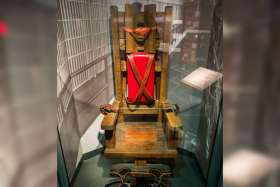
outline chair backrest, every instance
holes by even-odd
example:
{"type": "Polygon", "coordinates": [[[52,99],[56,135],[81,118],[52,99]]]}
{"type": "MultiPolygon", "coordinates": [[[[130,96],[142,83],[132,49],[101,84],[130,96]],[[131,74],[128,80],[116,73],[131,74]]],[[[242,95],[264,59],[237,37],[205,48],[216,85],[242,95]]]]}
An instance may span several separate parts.
{"type": "MultiPolygon", "coordinates": [[[[169,59],[169,48],[171,40],[172,12],[172,7],[167,6],[164,12],[156,12],[156,5],[145,5],[142,13],[139,7],[132,4],[125,4],[125,12],[118,12],[118,8],[115,6],[111,6],[111,24],[112,38],[115,88],[115,94],[116,100],[122,102],[135,100],[137,98],[131,96],[131,92],[127,91],[127,83],[132,80],[128,74],[132,72],[136,81],[135,84],[138,84],[138,90],[141,86],[141,81],[137,81],[137,76],[134,71],[132,66],[136,66],[133,68],[139,68],[137,60],[145,62],[144,69],[148,69],[149,72],[153,74],[153,76],[148,76],[144,83],[147,88],[145,92],[145,88],[140,95],[141,104],[149,104],[150,95],[156,102],[164,103],[167,98],[168,79],[169,59]],[[151,64],[149,64],[149,57],[153,58],[151,64]],[[148,88],[151,84],[155,87],[150,89],[148,88]],[[131,65],[131,61],[134,61],[134,65],[131,65]],[[142,59],[138,57],[142,55],[142,59]],[[151,66],[150,69],[147,67],[151,66]]],[[[145,72],[144,70],[141,77],[143,82],[145,72]]],[[[138,91],[134,91],[132,95],[137,96],[138,91]]]]}

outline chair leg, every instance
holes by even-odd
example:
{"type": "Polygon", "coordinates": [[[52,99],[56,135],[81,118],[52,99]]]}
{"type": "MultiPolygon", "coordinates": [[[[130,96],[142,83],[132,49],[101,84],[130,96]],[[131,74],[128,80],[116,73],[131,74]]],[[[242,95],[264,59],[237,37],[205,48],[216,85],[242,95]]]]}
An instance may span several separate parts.
{"type": "Polygon", "coordinates": [[[109,148],[114,148],[115,146],[115,130],[105,130],[106,147],[109,148]]]}

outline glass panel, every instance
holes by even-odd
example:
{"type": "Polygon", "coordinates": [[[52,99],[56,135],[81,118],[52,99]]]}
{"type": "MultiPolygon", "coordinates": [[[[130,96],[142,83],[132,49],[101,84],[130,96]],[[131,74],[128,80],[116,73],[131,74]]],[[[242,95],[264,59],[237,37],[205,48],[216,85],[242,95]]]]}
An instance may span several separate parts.
{"type": "MultiPolygon", "coordinates": [[[[212,21],[210,18],[213,10],[213,6],[207,2],[193,1],[188,1],[184,4],[184,8],[189,11],[178,18],[184,20],[183,24],[173,25],[173,44],[172,49],[175,51],[179,48],[178,52],[172,52],[171,61],[169,72],[169,99],[174,103],[178,103],[181,109],[179,115],[183,122],[184,137],[180,147],[195,154],[205,177],[207,176],[209,162],[214,141],[213,137],[215,136],[217,122],[217,118],[220,108],[220,103],[222,95],[222,78],[216,82],[208,83],[205,89],[199,89],[194,85],[189,85],[182,82],[182,79],[186,77],[195,71],[200,69],[205,68],[219,72],[222,72],[222,54],[221,41],[222,33],[221,28],[222,22],[217,21],[212,29],[212,37],[211,35],[210,28],[212,21]]],[[[202,85],[207,83],[202,82],[204,76],[196,76],[197,80],[195,82],[201,82],[202,85]]],[[[207,77],[204,81],[208,82],[210,80],[207,77]]]]}
{"type": "MultiPolygon", "coordinates": [[[[109,24],[103,24],[108,23],[109,15],[104,13],[102,4],[104,1],[99,2],[87,0],[58,0],[58,16],[57,25],[58,29],[57,36],[58,45],[57,46],[58,53],[57,60],[57,71],[58,123],[59,133],[63,154],[65,158],[66,166],[70,180],[73,175],[81,155],[79,151],[80,139],[85,132],[99,114],[98,107],[100,104],[108,102],[112,97],[112,86],[113,78],[111,69],[112,69],[110,52],[103,49],[109,47],[109,38],[105,39],[108,35],[109,31],[109,24]]],[[[106,10],[109,7],[105,6],[106,10]]]]}

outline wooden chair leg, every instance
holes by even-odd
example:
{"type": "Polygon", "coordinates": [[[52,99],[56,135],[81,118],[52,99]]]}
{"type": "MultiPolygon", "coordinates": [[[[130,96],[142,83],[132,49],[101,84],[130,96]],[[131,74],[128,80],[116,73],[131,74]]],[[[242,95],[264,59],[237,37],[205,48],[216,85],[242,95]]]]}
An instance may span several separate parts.
{"type": "Polygon", "coordinates": [[[106,146],[108,148],[114,148],[115,146],[115,131],[113,130],[105,130],[105,134],[106,146]]]}

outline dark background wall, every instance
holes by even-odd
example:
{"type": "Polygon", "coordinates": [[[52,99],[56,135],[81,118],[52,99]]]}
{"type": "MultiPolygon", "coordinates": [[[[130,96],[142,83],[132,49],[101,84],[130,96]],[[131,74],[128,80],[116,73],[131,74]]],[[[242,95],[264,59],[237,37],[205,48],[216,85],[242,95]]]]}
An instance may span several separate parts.
{"type": "Polygon", "coordinates": [[[40,186],[44,187],[56,185],[56,149],[56,113],[55,109],[56,101],[56,96],[54,90],[56,90],[56,50],[54,46],[56,35],[55,23],[56,15],[56,10],[38,3],[27,1],[6,1],[4,0],[0,2],[0,19],[6,22],[8,27],[8,35],[0,38],[0,126],[0,186],[27,187],[31,187],[40,186]]]}
{"type": "MultiPolygon", "coordinates": [[[[256,1],[225,1],[223,11],[224,9],[224,59],[225,63],[224,70],[225,74],[224,89],[224,96],[225,100],[224,105],[224,159],[226,160],[235,154],[239,150],[256,151],[256,153],[264,156],[269,159],[271,158],[279,158],[279,127],[278,123],[279,119],[279,62],[277,61],[279,54],[279,1],[267,1],[260,0],[256,1]]],[[[279,186],[279,169],[275,171],[270,170],[259,177],[254,178],[252,186],[279,186]]],[[[229,186],[234,185],[225,179],[225,184],[229,186]]],[[[251,174],[253,175],[256,168],[251,167],[251,174]]],[[[235,180],[238,181],[238,175],[235,180]]]]}

